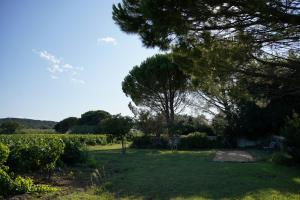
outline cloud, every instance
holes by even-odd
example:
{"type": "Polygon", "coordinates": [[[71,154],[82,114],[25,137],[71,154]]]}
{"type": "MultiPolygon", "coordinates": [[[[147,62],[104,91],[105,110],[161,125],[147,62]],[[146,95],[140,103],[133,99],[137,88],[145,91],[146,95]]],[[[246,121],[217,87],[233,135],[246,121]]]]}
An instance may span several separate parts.
{"type": "Polygon", "coordinates": [[[85,81],[80,79],[75,78],[71,78],[71,82],[75,83],[76,84],[81,84],[81,85],[85,84],[85,81]]]}
{"type": "Polygon", "coordinates": [[[82,84],[85,84],[85,81],[77,78],[76,77],[79,73],[79,72],[84,70],[84,68],[80,67],[74,67],[73,65],[66,63],[65,63],[59,58],[52,54],[47,51],[39,51],[33,50],[34,52],[38,54],[40,58],[41,58],[49,63],[48,70],[50,73],[50,77],[53,79],[58,79],[61,77],[59,76],[68,75],[70,79],[70,81],[82,84]]]}
{"type": "Polygon", "coordinates": [[[117,40],[115,38],[108,36],[109,37],[98,38],[97,41],[98,44],[103,43],[111,44],[115,46],[116,44],[117,46],[117,40]]]}

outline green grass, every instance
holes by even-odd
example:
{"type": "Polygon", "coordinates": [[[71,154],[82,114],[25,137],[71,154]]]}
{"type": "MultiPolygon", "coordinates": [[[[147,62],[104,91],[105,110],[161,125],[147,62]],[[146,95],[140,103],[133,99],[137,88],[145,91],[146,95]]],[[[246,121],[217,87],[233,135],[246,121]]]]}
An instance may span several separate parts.
{"type": "Polygon", "coordinates": [[[124,157],[120,152],[119,146],[115,145],[101,147],[95,146],[90,148],[90,155],[100,170],[103,165],[107,176],[107,191],[105,194],[94,187],[90,187],[82,191],[74,190],[65,195],[59,195],[54,197],[60,199],[148,199],[156,199],[160,200],[175,199],[237,199],[253,200],[262,199],[270,200],[285,199],[300,199],[300,168],[280,166],[264,161],[253,163],[223,163],[210,161],[215,151],[181,151],[177,152],[153,150],[138,150],[130,149],[124,157]]]}

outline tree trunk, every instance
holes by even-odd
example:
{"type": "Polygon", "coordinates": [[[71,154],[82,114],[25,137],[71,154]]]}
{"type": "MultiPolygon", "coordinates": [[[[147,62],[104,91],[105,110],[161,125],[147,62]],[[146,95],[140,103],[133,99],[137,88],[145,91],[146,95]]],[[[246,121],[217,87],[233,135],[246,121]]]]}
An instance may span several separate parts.
{"type": "Polygon", "coordinates": [[[126,145],[124,139],[124,138],[123,136],[121,141],[122,143],[122,154],[125,154],[126,152],[126,145]]]}

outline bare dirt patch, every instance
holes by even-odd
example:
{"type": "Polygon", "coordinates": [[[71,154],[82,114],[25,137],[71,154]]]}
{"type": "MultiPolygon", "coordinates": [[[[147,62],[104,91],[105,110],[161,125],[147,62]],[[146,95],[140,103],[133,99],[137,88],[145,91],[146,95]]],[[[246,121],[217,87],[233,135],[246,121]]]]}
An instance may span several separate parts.
{"type": "Polygon", "coordinates": [[[214,156],[213,161],[222,162],[254,162],[256,159],[249,153],[245,151],[235,150],[231,150],[233,151],[217,151],[215,157],[214,156]]]}

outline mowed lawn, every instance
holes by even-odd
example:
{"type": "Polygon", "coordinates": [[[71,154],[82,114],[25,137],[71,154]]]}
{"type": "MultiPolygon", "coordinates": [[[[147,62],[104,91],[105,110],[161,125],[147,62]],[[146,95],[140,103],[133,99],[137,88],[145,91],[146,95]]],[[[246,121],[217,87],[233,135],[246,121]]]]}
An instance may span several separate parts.
{"type": "Polygon", "coordinates": [[[215,151],[180,151],[176,152],[153,150],[129,150],[125,156],[121,155],[119,149],[109,149],[93,148],[91,151],[92,156],[101,165],[105,166],[106,171],[112,171],[111,175],[108,179],[111,186],[110,191],[115,194],[115,198],[136,199],[273,199],[300,199],[300,169],[293,167],[288,167],[276,165],[268,162],[244,163],[220,163],[211,161],[215,151]]]}
{"type": "Polygon", "coordinates": [[[141,150],[129,149],[126,155],[121,155],[118,146],[104,147],[95,146],[89,149],[91,157],[97,161],[94,162],[101,170],[104,165],[104,170],[107,175],[107,186],[109,194],[103,195],[94,188],[70,194],[66,196],[60,196],[61,199],[126,199],[160,199],[164,200],[171,199],[243,199],[251,200],[262,199],[266,200],[289,199],[300,199],[300,169],[296,167],[287,167],[273,164],[269,162],[263,161],[252,163],[228,163],[214,162],[211,160],[214,155],[215,151],[180,151],[176,152],[155,150],[141,150]]]}

